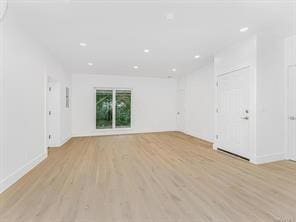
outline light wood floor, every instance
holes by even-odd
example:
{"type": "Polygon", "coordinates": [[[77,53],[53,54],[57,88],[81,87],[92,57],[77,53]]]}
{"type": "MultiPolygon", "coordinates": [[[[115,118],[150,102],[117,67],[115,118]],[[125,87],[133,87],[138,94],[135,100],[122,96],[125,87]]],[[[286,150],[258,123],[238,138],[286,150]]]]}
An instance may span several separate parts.
{"type": "Polygon", "coordinates": [[[194,222],[215,221],[219,222],[230,221],[240,222],[271,221],[280,221],[291,222],[296,221],[296,162],[284,161],[257,166],[217,151],[213,151],[208,144],[180,133],[155,133],[134,135],[79,138],[72,139],[60,149],[50,149],[48,158],[13,186],[1,195],[0,222],[19,222],[112,222],[194,222]]]}

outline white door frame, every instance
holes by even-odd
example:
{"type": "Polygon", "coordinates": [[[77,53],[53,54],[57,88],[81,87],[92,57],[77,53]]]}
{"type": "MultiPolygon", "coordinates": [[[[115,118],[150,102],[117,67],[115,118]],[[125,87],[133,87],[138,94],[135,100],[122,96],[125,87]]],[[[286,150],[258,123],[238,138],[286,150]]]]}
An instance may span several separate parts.
{"type": "Polygon", "coordinates": [[[218,94],[217,85],[218,79],[220,76],[230,74],[236,71],[242,70],[245,69],[249,69],[250,80],[249,83],[249,106],[250,104],[249,111],[249,152],[250,150],[249,158],[251,163],[256,163],[256,69],[251,65],[245,65],[243,66],[237,67],[228,71],[224,73],[215,73],[215,83],[214,81],[215,87],[215,131],[213,149],[217,150],[218,149],[217,145],[218,141],[216,137],[218,130],[217,124],[218,118],[217,112],[218,104],[218,94]]]}

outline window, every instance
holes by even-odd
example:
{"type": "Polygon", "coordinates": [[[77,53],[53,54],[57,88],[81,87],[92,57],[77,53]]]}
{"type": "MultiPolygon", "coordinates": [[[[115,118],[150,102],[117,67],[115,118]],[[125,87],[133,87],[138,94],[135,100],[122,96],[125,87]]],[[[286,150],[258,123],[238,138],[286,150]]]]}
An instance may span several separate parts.
{"type": "Polygon", "coordinates": [[[99,129],[107,129],[112,128],[113,118],[112,119],[113,109],[113,91],[111,90],[97,90],[96,93],[96,128],[99,129]]]}
{"type": "Polygon", "coordinates": [[[116,90],[116,124],[115,122],[116,128],[130,128],[131,126],[131,92],[128,90],[116,90]]]}
{"type": "Polygon", "coordinates": [[[131,90],[111,89],[109,90],[96,90],[96,129],[103,129],[124,128],[131,128],[131,90]]]}

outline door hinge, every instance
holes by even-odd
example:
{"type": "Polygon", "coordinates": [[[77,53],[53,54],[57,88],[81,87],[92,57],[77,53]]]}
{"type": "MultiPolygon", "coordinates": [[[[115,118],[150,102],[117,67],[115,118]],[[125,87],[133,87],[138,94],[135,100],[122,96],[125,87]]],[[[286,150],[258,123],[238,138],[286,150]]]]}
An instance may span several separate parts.
{"type": "Polygon", "coordinates": [[[220,112],[219,111],[218,107],[217,109],[216,107],[216,113],[220,112]]]}
{"type": "Polygon", "coordinates": [[[216,86],[218,87],[218,82],[216,82],[216,86]]]}
{"type": "Polygon", "coordinates": [[[49,134],[48,138],[51,139],[51,135],[49,134]]]}
{"type": "Polygon", "coordinates": [[[51,115],[51,111],[49,111],[49,115],[51,115]]]}
{"type": "Polygon", "coordinates": [[[216,135],[216,139],[219,139],[219,137],[220,136],[216,135]]]}
{"type": "Polygon", "coordinates": [[[52,88],[50,87],[49,87],[49,91],[50,93],[52,88]]]}

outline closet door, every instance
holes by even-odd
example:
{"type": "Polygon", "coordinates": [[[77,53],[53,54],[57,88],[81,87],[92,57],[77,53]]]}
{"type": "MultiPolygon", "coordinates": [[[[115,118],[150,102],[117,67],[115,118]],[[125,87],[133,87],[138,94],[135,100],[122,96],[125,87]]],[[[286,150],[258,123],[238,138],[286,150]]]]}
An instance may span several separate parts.
{"type": "Polygon", "coordinates": [[[296,66],[290,66],[288,70],[288,149],[289,155],[292,159],[296,161],[296,66]]]}
{"type": "Polygon", "coordinates": [[[217,147],[219,148],[246,158],[249,158],[250,154],[249,147],[249,99],[250,85],[249,81],[250,75],[250,68],[245,68],[238,70],[218,77],[217,94],[218,103],[217,118],[217,133],[216,137],[217,141],[217,147]]]}
{"type": "Polygon", "coordinates": [[[178,90],[177,95],[178,99],[177,97],[177,127],[178,131],[184,132],[185,128],[185,90],[178,90]]]}

